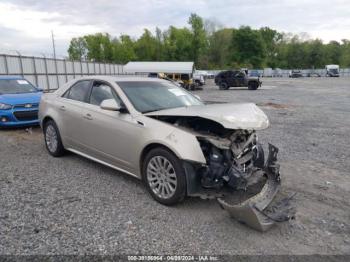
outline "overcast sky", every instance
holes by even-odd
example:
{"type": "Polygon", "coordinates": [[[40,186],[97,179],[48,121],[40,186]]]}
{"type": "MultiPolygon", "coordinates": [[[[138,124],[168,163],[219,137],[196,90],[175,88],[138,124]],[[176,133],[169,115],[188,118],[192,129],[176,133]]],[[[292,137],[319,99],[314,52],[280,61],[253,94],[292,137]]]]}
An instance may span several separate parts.
{"type": "Polygon", "coordinates": [[[330,40],[340,40],[346,38],[350,39],[350,0],[278,0],[274,1],[270,0],[131,0],[127,1],[121,0],[45,0],[38,1],[32,0],[0,0],[0,53],[15,49],[27,54],[52,53],[51,30],[54,30],[57,48],[57,54],[66,56],[69,40],[73,37],[96,32],[107,32],[114,36],[118,36],[123,33],[136,37],[142,34],[144,27],[153,30],[157,26],[164,30],[170,25],[181,27],[186,26],[190,13],[196,13],[206,19],[212,19],[228,27],[238,27],[242,25],[248,25],[254,28],[266,26],[282,31],[295,33],[306,32],[313,38],[319,38],[326,42],[330,40]]]}

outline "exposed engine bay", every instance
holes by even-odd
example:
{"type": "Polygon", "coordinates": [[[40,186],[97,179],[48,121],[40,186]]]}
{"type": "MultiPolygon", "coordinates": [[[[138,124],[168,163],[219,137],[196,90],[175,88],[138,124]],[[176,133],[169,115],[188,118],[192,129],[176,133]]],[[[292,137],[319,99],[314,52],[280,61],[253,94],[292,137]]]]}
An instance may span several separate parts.
{"type": "Polygon", "coordinates": [[[264,152],[261,145],[257,141],[257,137],[255,132],[236,130],[227,138],[222,138],[218,139],[214,137],[199,136],[198,139],[201,145],[202,150],[206,158],[208,165],[202,169],[200,173],[202,186],[205,188],[221,188],[225,184],[234,189],[241,189],[245,190],[253,181],[253,176],[255,172],[264,165],[264,152]]]}
{"type": "Polygon", "coordinates": [[[290,198],[284,200],[280,203],[276,203],[271,209],[274,211],[271,213],[268,208],[280,188],[280,181],[279,166],[276,162],[278,149],[270,144],[268,156],[266,162],[263,147],[258,141],[257,133],[253,130],[231,129],[226,129],[220,124],[212,120],[200,117],[180,116],[155,116],[156,119],[170,123],[180,128],[192,133],[196,136],[206,160],[206,165],[197,165],[194,163],[184,163],[184,167],[186,171],[188,186],[188,196],[198,196],[202,198],[216,198],[221,206],[229,212],[231,216],[253,228],[264,232],[276,222],[286,221],[293,217],[295,212],[289,203],[290,198]],[[227,193],[239,191],[245,193],[251,187],[258,184],[262,184],[261,190],[254,195],[237,204],[231,204],[224,199],[227,193]]]}

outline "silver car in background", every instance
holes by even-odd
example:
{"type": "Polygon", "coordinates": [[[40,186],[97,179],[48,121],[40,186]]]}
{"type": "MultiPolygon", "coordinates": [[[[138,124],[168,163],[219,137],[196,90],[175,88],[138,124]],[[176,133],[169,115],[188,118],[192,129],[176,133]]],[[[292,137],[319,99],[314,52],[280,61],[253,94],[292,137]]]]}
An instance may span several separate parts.
{"type": "MultiPolygon", "coordinates": [[[[268,213],[268,207],[278,191],[280,184],[279,167],[277,163],[277,148],[269,144],[270,151],[265,162],[263,147],[258,143],[255,131],[267,128],[269,124],[267,116],[254,104],[216,104],[206,105],[197,97],[168,81],[154,78],[93,76],[72,80],[53,93],[47,93],[42,96],[39,113],[40,123],[43,129],[47,150],[54,157],[62,156],[66,150],[70,151],[143,180],[152,197],[159,202],[166,205],[172,205],[181,201],[187,196],[198,196],[202,198],[216,198],[222,207],[229,211],[232,216],[258,230],[266,230],[276,221],[286,221],[291,217],[290,212],[278,212],[268,213]],[[238,191],[246,192],[251,187],[258,187],[257,195],[238,204],[230,203],[225,196],[238,191]]],[[[287,210],[285,202],[282,206],[274,207],[273,210],[287,210]]]]}

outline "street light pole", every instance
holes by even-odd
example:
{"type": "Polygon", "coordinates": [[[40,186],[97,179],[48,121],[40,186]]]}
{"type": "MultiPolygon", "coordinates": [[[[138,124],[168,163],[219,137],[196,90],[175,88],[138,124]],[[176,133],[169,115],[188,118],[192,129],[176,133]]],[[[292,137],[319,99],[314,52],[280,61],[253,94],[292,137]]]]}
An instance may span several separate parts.
{"type": "Polygon", "coordinates": [[[56,58],[56,56],[55,43],[53,31],[51,30],[52,43],[53,47],[53,54],[55,60],[56,58]]]}

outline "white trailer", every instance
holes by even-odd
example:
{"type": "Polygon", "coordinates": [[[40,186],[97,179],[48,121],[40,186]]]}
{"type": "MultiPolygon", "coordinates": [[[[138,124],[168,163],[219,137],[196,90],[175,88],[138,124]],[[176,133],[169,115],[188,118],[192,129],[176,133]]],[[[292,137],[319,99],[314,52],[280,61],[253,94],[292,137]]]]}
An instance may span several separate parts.
{"type": "Polygon", "coordinates": [[[263,77],[273,77],[273,69],[271,68],[264,68],[263,73],[263,77]]]}
{"type": "Polygon", "coordinates": [[[339,65],[327,65],[325,66],[326,72],[326,76],[331,77],[339,77],[339,65]]]}

